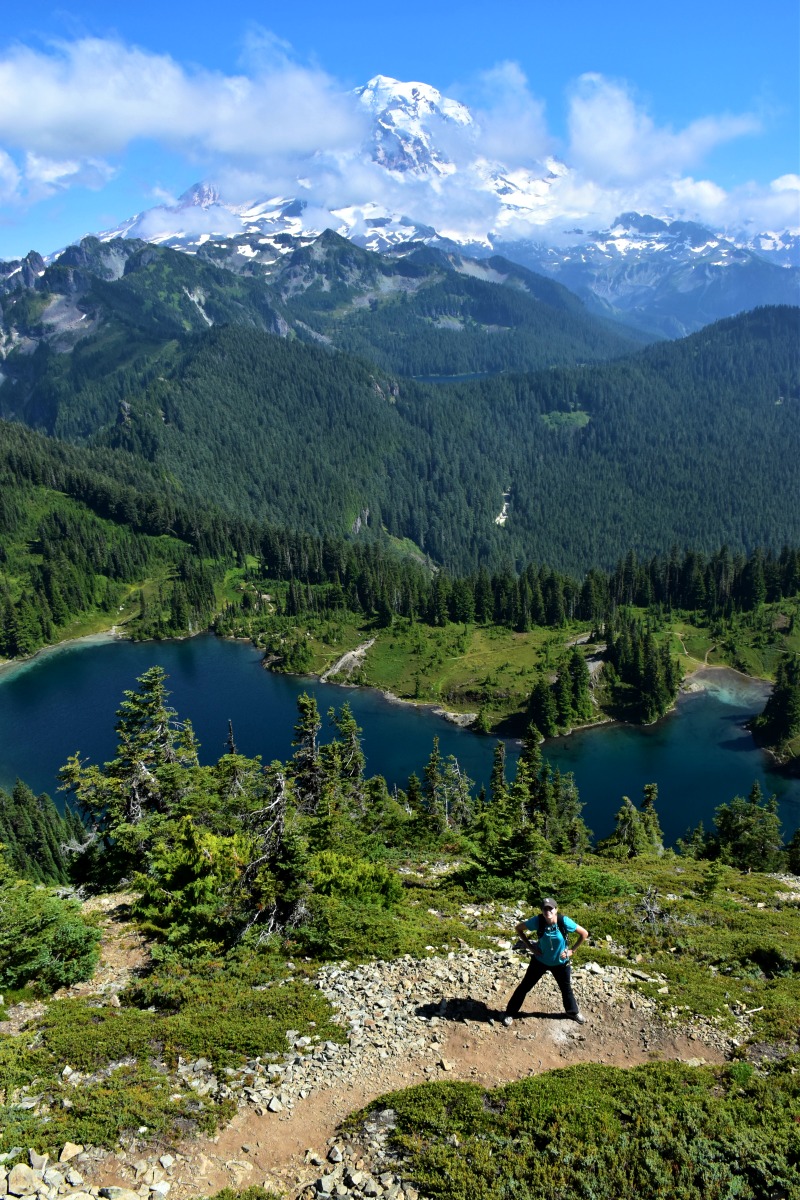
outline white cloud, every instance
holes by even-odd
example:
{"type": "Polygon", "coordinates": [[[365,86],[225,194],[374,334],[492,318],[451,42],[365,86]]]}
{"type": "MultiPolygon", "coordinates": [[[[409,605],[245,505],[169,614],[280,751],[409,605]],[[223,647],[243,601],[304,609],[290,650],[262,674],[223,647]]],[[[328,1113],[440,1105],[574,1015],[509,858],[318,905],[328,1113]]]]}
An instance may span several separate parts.
{"type": "Polygon", "coordinates": [[[215,205],[208,208],[189,206],[181,209],[180,229],[176,229],[175,212],[162,206],[151,209],[142,215],[136,226],[136,236],[147,240],[178,232],[185,234],[215,234],[230,235],[240,232],[241,228],[239,221],[227,209],[215,205]]]}
{"type": "Polygon", "coordinates": [[[301,153],[344,147],[360,135],[363,125],[356,105],[325,72],[283,60],[273,71],[227,76],[217,72],[186,69],[171,58],[107,40],[90,38],[54,45],[49,53],[15,45],[0,61],[0,142],[45,156],[102,157],[118,153],[136,139],[154,139],[179,149],[252,161],[268,154],[301,153]]]}
{"type": "Polygon", "coordinates": [[[787,174],[772,181],[770,186],[772,191],[776,193],[791,192],[796,193],[800,193],[800,175],[796,174],[787,174]]]}
{"type": "Polygon", "coordinates": [[[580,171],[596,181],[609,184],[648,179],[661,175],[677,175],[696,166],[717,146],[738,137],[759,132],[761,122],[752,114],[701,117],[679,131],[656,125],[647,112],[638,106],[627,87],[596,74],[586,74],[580,78],[570,100],[569,127],[570,138],[569,159],[580,171]]]}
{"type": "Polygon", "coordinates": [[[18,200],[21,180],[20,171],[10,155],[0,148],[0,201],[8,203],[18,200]]]}
{"type": "Polygon", "coordinates": [[[100,159],[92,158],[62,160],[49,157],[30,152],[25,157],[24,173],[29,198],[42,199],[70,186],[79,185],[98,191],[117,174],[117,169],[100,159]]]}
{"type": "Polygon", "coordinates": [[[532,94],[527,77],[517,63],[507,60],[479,76],[479,98],[475,116],[479,132],[478,145],[487,158],[510,164],[538,162],[552,152],[553,140],[547,131],[544,103],[532,94]]]}
{"type": "MultiPolygon", "coordinates": [[[[528,172],[542,176],[541,163],[558,148],[548,131],[544,106],[517,63],[501,62],[470,84],[474,123],[462,126],[440,119],[435,132],[440,148],[459,168],[453,175],[423,179],[386,172],[358,154],[368,137],[367,113],[340,83],[318,67],[297,62],[291,47],[256,25],[250,29],[237,74],[186,67],[172,58],[112,40],[89,38],[51,44],[45,51],[17,45],[0,54],[0,197],[8,204],[32,203],[72,186],[102,188],[119,170],[125,150],[135,142],[152,141],[191,162],[186,178],[213,178],[229,203],[303,194],[314,213],[372,202],[438,228],[482,237],[502,221],[504,235],[557,237],[568,224],[600,228],[628,209],[690,217],[729,227],[746,222],[773,228],[798,225],[799,179],[787,174],[765,187],[749,183],[730,192],[700,174],[709,151],[731,139],[758,133],[762,125],[754,115],[706,115],[679,129],[659,126],[627,85],[592,73],[580,77],[568,98],[569,143],[560,154],[570,166],[546,183],[526,209],[510,214],[485,184],[486,163],[504,163],[513,181],[528,172]]],[[[197,232],[221,231],[221,211],[196,210],[186,218],[197,232]]],[[[168,227],[171,218],[163,207],[148,218],[154,235],[168,227]]],[[[151,194],[169,208],[174,197],[154,186],[151,194]]]]}

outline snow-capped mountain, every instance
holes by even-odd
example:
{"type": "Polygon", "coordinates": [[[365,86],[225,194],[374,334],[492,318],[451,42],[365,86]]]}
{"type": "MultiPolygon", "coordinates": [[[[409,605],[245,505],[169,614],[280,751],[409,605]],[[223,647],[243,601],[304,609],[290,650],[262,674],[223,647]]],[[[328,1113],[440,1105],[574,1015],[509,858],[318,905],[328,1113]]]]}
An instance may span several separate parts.
{"type": "Polygon", "coordinates": [[[433,129],[437,122],[447,123],[467,129],[474,126],[472,116],[466,106],[444,97],[433,87],[420,83],[403,83],[379,74],[354,93],[373,118],[373,130],[370,142],[372,160],[390,171],[445,175],[456,171],[455,165],[433,141],[433,129]]]}
{"type": "Polygon", "coordinates": [[[414,240],[481,257],[499,253],[554,278],[580,294],[592,307],[654,333],[677,336],[711,321],[764,303],[800,303],[800,230],[725,233],[669,216],[625,213],[606,230],[563,229],[558,222],[559,183],[570,179],[570,167],[554,158],[511,169],[481,153],[478,125],[469,108],[421,82],[404,83],[378,74],[354,94],[368,117],[369,133],[362,145],[334,159],[314,155],[303,163],[295,195],[256,197],[243,203],[229,203],[213,183],[197,184],[172,205],[153,208],[100,235],[104,240],[120,236],[136,237],[215,259],[239,270],[267,269],[288,250],[330,228],[365,248],[384,253],[414,240]],[[358,192],[350,203],[330,205],[326,193],[332,169],[338,172],[340,194],[351,174],[359,175],[358,192]],[[364,198],[365,177],[373,183],[373,195],[364,198]]]}

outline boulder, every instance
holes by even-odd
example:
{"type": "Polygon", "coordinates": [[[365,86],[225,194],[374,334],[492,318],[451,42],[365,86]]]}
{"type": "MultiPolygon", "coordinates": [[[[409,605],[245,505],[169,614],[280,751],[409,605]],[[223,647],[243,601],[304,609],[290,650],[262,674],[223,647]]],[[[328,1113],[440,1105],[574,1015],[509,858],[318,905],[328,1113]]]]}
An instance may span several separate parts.
{"type": "Polygon", "coordinates": [[[42,1175],[24,1163],[18,1163],[10,1171],[6,1182],[8,1194],[15,1196],[31,1195],[42,1183],[42,1175]]]}
{"type": "Polygon", "coordinates": [[[70,1142],[66,1142],[63,1147],[59,1157],[59,1162],[69,1162],[84,1150],[84,1146],[70,1142]]]}

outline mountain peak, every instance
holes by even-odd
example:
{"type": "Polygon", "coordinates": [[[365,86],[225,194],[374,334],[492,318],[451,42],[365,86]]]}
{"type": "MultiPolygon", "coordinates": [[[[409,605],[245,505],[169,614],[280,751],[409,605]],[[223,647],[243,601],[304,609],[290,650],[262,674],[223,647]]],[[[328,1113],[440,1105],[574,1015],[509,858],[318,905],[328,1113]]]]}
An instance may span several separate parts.
{"type": "Polygon", "coordinates": [[[179,207],[193,207],[207,208],[221,202],[221,194],[216,185],[208,182],[198,182],[184,192],[179,198],[178,203],[179,207]]]}
{"type": "Polygon", "coordinates": [[[376,75],[355,92],[363,104],[377,117],[392,111],[397,122],[397,115],[403,113],[407,119],[423,120],[432,116],[438,116],[464,126],[473,124],[469,109],[458,101],[445,97],[432,85],[416,81],[403,82],[388,76],[376,75]]]}
{"type": "Polygon", "coordinates": [[[373,119],[373,132],[368,144],[368,151],[374,162],[392,172],[422,176],[450,175],[456,167],[436,145],[435,135],[438,121],[470,129],[473,125],[472,117],[466,106],[444,96],[433,86],[420,82],[403,82],[387,76],[378,75],[354,92],[373,119]]]}

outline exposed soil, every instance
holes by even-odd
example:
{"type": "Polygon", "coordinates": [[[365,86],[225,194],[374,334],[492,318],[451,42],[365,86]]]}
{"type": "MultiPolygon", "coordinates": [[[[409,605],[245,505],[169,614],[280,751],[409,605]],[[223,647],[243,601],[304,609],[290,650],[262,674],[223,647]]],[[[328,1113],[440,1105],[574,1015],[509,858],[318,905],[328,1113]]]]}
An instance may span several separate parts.
{"type": "Polygon", "coordinates": [[[517,1020],[509,1030],[498,1023],[459,1023],[449,1028],[443,1021],[441,1053],[413,1058],[380,1074],[365,1075],[357,1086],[316,1091],[289,1116],[268,1114],[260,1118],[250,1110],[242,1111],[215,1141],[193,1142],[180,1148],[190,1159],[180,1177],[176,1174],[170,1195],[177,1200],[204,1192],[212,1193],[227,1185],[257,1183],[293,1194],[319,1175],[319,1170],[307,1163],[309,1149],[323,1159],[337,1128],[346,1116],[387,1092],[431,1080],[462,1080],[491,1088],[555,1068],[596,1061],[622,1067],[666,1059],[718,1063],[725,1060],[721,1050],[642,1018],[636,1011],[601,1002],[586,1012],[587,1022],[582,1028],[558,1015],[561,1000],[554,986],[548,994],[543,980],[538,998],[543,1008],[517,1020]]]}
{"type": "Polygon", "coordinates": [[[337,660],[325,671],[319,676],[320,682],[327,682],[331,677],[337,676],[349,679],[356,670],[360,670],[367,652],[375,642],[375,637],[347,652],[337,660]]]}

